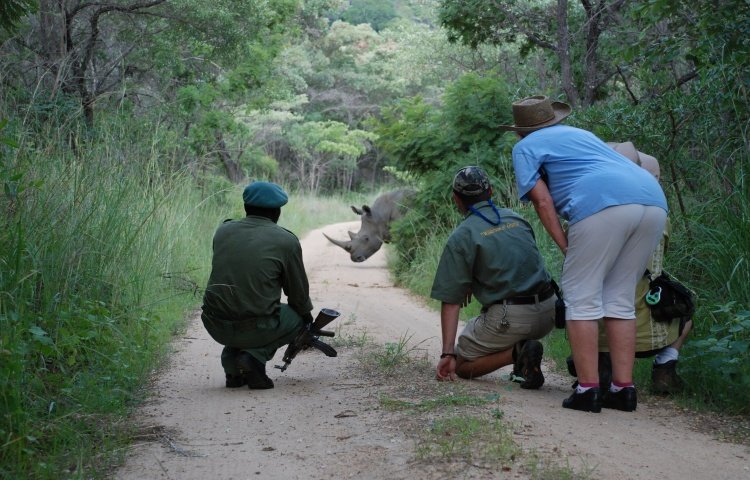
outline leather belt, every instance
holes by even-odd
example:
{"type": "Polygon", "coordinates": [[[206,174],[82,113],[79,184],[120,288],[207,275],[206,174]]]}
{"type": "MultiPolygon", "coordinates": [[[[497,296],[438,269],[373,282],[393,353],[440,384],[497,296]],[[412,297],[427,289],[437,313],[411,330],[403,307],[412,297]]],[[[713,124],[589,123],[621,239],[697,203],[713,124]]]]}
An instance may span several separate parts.
{"type": "Polygon", "coordinates": [[[547,300],[554,294],[554,290],[550,285],[547,289],[541,292],[534,295],[526,296],[519,296],[505,299],[501,301],[496,302],[497,304],[516,305],[524,305],[535,304],[547,300]]]}

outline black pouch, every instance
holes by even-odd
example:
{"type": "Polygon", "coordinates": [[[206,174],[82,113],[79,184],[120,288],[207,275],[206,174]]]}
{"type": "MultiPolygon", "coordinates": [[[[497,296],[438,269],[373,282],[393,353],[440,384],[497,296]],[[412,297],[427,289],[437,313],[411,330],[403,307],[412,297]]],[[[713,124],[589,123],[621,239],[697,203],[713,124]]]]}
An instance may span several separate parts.
{"type": "Polygon", "coordinates": [[[566,317],[565,319],[566,310],[565,303],[563,298],[562,293],[559,287],[554,280],[551,280],[550,283],[555,292],[557,299],[555,303],[555,327],[559,329],[564,329],[566,325],[566,317]]]}
{"type": "Polygon", "coordinates": [[[657,321],[666,323],[670,322],[674,319],[690,319],[695,311],[694,295],[688,288],[679,282],[666,272],[663,271],[660,275],[654,278],[649,275],[650,279],[649,291],[646,295],[646,303],[650,309],[652,318],[657,321]]]}
{"type": "Polygon", "coordinates": [[[555,305],[555,327],[559,329],[564,329],[566,325],[566,319],[565,317],[566,313],[566,309],[564,301],[562,298],[557,298],[555,305]]]}

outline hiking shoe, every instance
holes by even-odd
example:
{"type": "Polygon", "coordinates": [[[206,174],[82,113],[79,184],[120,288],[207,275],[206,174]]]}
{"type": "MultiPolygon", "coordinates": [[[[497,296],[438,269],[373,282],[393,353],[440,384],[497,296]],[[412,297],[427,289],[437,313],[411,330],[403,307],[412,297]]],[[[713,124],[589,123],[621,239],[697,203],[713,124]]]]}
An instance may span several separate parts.
{"type": "Polygon", "coordinates": [[[637,406],[637,398],[636,389],[633,387],[626,387],[617,392],[607,391],[602,397],[602,406],[605,408],[615,409],[628,412],[635,411],[637,406]]]}
{"type": "Polygon", "coordinates": [[[244,380],[247,384],[249,389],[270,389],[274,387],[272,380],[266,375],[265,365],[248,353],[243,351],[237,357],[236,361],[244,380]]]}
{"type": "Polygon", "coordinates": [[[653,364],[651,377],[652,381],[651,389],[654,394],[672,394],[681,391],[684,385],[683,381],[678,375],[676,371],[677,360],[672,360],[662,364],[653,364]]]}
{"type": "Polygon", "coordinates": [[[235,375],[226,373],[226,382],[225,384],[226,388],[238,388],[243,386],[247,383],[242,375],[235,375]]]}
{"type": "Polygon", "coordinates": [[[577,393],[575,390],[572,395],[563,401],[562,406],[565,408],[596,413],[601,413],[602,401],[599,387],[593,387],[582,393],[577,393]]]}
{"type": "MultiPolygon", "coordinates": [[[[521,388],[528,389],[538,389],[544,384],[544,377],[541,370],[541,364],[543,353],[543,346],[538,340],[527,340],[523,345],[518,356],[518,368],[520,372],[520,376],[525,380],[520,384],[521,388]]],[[[514,369],[517,367],[514,364],[514,369]]]]}

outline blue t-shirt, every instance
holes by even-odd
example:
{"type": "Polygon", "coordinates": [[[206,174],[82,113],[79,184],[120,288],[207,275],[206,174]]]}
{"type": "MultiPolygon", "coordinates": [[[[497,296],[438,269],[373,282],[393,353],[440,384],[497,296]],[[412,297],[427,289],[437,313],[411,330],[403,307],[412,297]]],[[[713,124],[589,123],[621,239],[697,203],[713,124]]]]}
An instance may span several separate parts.
{"type": "Polygon", "coordinates": [[[629,204],[656,206],[667,210],[666,198],[658,182],[650,173],[614,150],[592,133],[578,128],[562,125],[555,125],[532,132],[515,145],[512,154],[517,186],[521,200],[528,201],[527,195],[541,176],[542,169],[547,175],[547,185],[559,215],[571,224],[575,223],[608,207],[629,204]]]}

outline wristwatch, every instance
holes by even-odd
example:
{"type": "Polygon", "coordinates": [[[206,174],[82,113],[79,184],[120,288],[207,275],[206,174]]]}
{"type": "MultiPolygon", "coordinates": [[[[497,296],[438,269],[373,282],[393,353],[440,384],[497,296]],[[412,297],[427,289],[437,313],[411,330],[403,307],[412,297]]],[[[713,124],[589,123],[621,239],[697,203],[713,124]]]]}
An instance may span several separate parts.
{"type": "Polygon", "coordinates": [[[441,360],[442,359],[449,356],[455,358],[453,359],[457,359],[457,354],[453,353],[442,353],[440,356],[441,360]]]}

